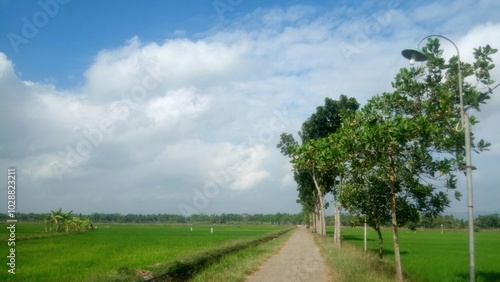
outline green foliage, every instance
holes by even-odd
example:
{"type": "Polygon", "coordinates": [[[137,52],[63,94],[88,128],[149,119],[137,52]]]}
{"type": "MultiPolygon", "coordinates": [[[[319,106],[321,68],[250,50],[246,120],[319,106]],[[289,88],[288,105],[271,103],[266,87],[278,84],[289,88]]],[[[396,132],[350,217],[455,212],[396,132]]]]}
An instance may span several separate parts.
{"type": "MultiPolygon", "coordinates": [[[[486,85],[490,85],[494,83],[494,82],[491,78],[490,72],[495,66],[490,56],[497,53],[498,49],[493,49],[489,44],[483,47],[475,48],[473,54],[476,61],[473,65],[474,70],[477,81],[482,83],[486,85]]],[[[489,99],[489,96],[485,96],[487,95],[483,93],[484,97],[480,102],[484,102],[484,100],[489,99]]],[[[489,88],[487,93],[492,95],[491,88],[489,88]]]]}
{"type": "MultiPolygon", "coordinates": [[[[327,205],[324,200],[324,195],[329,192],[333,192],[334,197],[338,192],[335,185],[338,177],[341,172],[342,162],[337,162],[338,153],[331,144],[332,140],[329,136],[335,133],[340,127],[344,118],[353,114],[359,107],[359,103],[353,98],[349,98],[342,94],[337,102],[329,98],[325,98],[325,105],[317,107],[315,113],[302,124],[302,131],[298,133],[302,141],[301,145],[295,140],[291,134],[282,133],[280,141],[277,146],[280,150],[282,154],[291,158],[291,162],[294,169],[294,178],[298,185],[299,198],[298,202],[302,204],[305,209],[311,213],[317,214],[318,218],[320,233],[326,234],[324,223],[324,209],[327,205]]],[[[338,207],[336,200],[334,200],[334,206],[338,207]]]]}
{"type": "Polygon", "coordinates": [[[296,147],[298,147],[298,143],[294,138],[292,134],[286,133],[282,133],[280,137],[280,141],[277,145],[277,148],[279,148],[282,154],[291,158],[296,147]]]}
{"type": "MultiPolygon", "coordinates": [[[[341,194],[342,204],[351,210],[366,216],[369,224],[376,229],[386,222],[393,213],[390,208],[391,193],[395,197],[397,225],[415,225],[421,216],[431,218],[440,214],[450,203],[447,191],[456,188],[456,172],[461,169],[464,158],[464,134],[461,127],[458,81],[458,57],[452,57],[447,63],[443,58],[438,39],[429,39],[427,46],[423,49],[428,56],[426,68],[422,67],[402,68],[393,81],[394,91],[373,97],[362,109],[345,121],[340,132],[342,141],[337,143],[347,151],[349,172],[347,183],[341,194]]],[[[478,83],[487,87],[488,91],[481,91],[478,85],[463,83],[464,102],[467,110],[471,109],[480,110],[480,105],[490,98],[492,81],[489,72],[494,66],[490,57],[497,50],[487,47],[475,49],[474,56],[476,61],[473,65],[462,62],[460,66],[464,78],[475,76],[478,83]]],[[[481,140],[475,144],[477,151],[487,150],[489,143],[481,140]]],[[[472,124],[477,123],[476,119],[468,112],[472,124]]],[[[460,198],[461,193],[455,193],[456,198],[460,198]]]]}
{"type": "Polygon", "coordinates": [[[299,134],[303,144],[312,140],[324,138],[335,132],[340,126],[342,122],[342,117],[357,110],[359,108],[359,104],[355,98],[349,98],[344,95],[340,95],[339,100],[337,101],[330,98],[325,98],[325,106],[318,106],[315,113],[310,116],[302,125],[302,130],[299,134]]]}
{"type": "Polygon", "coordinates": [[[498,214],[492,214],[488,215],[479,215],[475,221],[474,220],[474,224],[477,228],[484,229],[500,229],[500,215],[498,214]]]}
{"type": "Polygon", "coordinates": [[[442,215],[432,218],[426,217],[422,217],[420,221],[417,226],[418,227],[426,228],[451,229],[466,229],[467,227],[467,223],[465,220],[459,219],[456,218],[451,215],[442,215]]]}
{"type": "Polygon", "coordinates": [[[42,215],[41,220],[45,225],[45,232],[52,232],[53,227],[57,232],[79,232],[87,230],[93,230],[93,225],[91,219],[88,217],[84,217],[80,214],[79,216],[72,216],[72,211],[66,213],[62,212],[62,208],[60,208],[56,211],[53,211],[49,214],[42,215]]]}

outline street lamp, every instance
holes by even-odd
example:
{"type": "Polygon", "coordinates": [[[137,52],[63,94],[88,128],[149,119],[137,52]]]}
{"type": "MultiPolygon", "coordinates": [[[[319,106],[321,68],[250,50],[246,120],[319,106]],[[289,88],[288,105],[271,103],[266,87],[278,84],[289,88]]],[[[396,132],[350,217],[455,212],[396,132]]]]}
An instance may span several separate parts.
{"type": "Polygon", "coordinates": [[[460,66],[460,57],[459,50],[455,43],[446,37],[439,35],[430,35],[423,38],[419,43],[415,49],[406,49],[402,51],[402,55],[406,58],[410,60],[410,64],[413,65],[415,61],[424,61],[428,59],[425,53],[419,49],[420,44],[426,39],[432,37],[437,37],[442,38],[450,42],[455,48],[457,52],[458,64],[459,87],[460,103],[460,110],[461,120],[465,135],[466,175],[467,181],[468,203],[468,222],[469,244],[469,275],[470,281],[474,281],[475,279],[474,245],[474,236],[473,213],[473,204],[472,181],[472,171],[474,168],[471,163],[471,142],[470,125],[468,117],[465,113],[462,88],[462,76],[460,66]]]}

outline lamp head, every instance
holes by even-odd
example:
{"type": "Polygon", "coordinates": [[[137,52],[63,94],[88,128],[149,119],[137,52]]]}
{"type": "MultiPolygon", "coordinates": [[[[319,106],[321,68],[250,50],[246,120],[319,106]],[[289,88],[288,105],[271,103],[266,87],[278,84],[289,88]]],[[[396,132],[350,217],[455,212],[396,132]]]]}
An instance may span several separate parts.
{"type": "Polygon", "coordinates": [[[406,58],[410,60],[410,65],[413,65],[415,61],[426,61],[427,59],[427,57],[425,53],[424,52],[417,48],[413,49],[406,49],[402,51],[402,55],[406,58]]]}

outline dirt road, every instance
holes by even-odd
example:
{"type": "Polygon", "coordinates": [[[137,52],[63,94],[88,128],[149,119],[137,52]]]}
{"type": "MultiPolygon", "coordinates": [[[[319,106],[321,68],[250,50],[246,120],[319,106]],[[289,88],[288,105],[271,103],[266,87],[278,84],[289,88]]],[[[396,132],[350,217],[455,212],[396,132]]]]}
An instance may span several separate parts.
{"type": "Polygon", "coordinates": [[[293,234],[279,253],[272,257],[260,267],[258,271],[247,277],[246,282],[297,281],[330,281],[326,264],[313,240],[312,235],[308,229],[299,227],[295,230],[293,234]]]}

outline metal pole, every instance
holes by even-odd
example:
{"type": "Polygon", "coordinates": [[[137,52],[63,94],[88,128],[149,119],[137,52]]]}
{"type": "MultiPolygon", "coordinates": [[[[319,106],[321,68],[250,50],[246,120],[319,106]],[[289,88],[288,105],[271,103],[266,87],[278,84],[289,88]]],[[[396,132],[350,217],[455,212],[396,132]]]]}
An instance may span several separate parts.
{"type": "Polygon", "coordinates": [[[364,252],[368,251],[367,250],[367,227],[366,216],[365,214],[364,229],[364,252]]]}
{"type": "MultiPolygon", "coordinates": [[[[471,163],[471,154],[470,125],[468,117],[465,113],[463,103],[463,98],[461,98],[461,111],[462,119],[465,135],[466,157],[466,170],[467,184],[468,200],[467,204],[468,208],[468,220],[469,242],[469,267],[470,275],[469,277],[471,282],[475,281],[475,263],[474,240],[474,229],[473,202],[472,179],[472,171],[473,167],[471,163]]],[[[459,69],[459,76],[461,81],[461,75],[459,69]]],[[[462,92],[462,88],[460,84],[460,92],[462,92]]]]}
{"type": "Polygon", "coordinates": [[[460,103],[460,112],[462,125],[464,129],[465,140],[466,170],[467,186],[468,202],[467,200],[468,214],[469,259],[469,277],[471,282],[475,281],[475,265],[474,242],[474,226],[473,205],[472,172],[473,168],[471,158],[471,140],[470,125],[468,117],[465,112],[462,85],[463,84],[460,63],[461,65],[459,50],[455,43],[448,38],[441,35],[430,35],[423,38],[419,44],[428,37],[440,37],[450,42],[455,48],[457,52],[458,64],[459,87],[460,103]]]}

